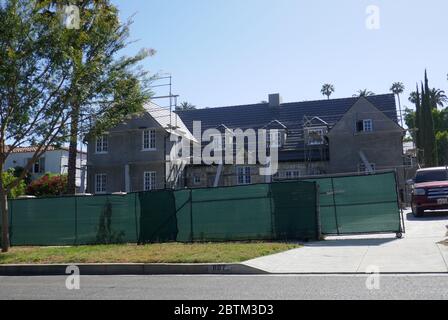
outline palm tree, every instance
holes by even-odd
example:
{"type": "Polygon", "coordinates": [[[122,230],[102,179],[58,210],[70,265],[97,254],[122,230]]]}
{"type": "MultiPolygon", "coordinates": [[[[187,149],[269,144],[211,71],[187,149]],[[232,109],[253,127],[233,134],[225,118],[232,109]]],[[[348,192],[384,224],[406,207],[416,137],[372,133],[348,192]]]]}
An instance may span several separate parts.
{"type": "Polygon", "coordinates": [[[419,99],[419,96],[416,91],[412,91],[414,92],[411,92],[409,97],[408,99],[412,104],[416,104],[417,103],[417,99],[419,99]]]}
{"type": "Polygon", "coordinates": [[[431,105],[436,108],[439,106],[443,108],[444,107],[444,103],[448,102],[448,98],[443,90],[433,88],[433,89],[430,90],[431,105]]]}
{"type": "Polygon", "coordinates": [[[329,100],[331,95],[335,92],[335,88],[334,85],[330,84],[324,84],[322,87],[321,91],[322,95],[327,96],[328,100],[329,100]]]}
{"type": "Polygon", "coordinates": [[[404,84],[401,82],[397,82],[393,83],[391,88],[389,89],[397,96],[399,104],[399,110],[401,122],[401,126],[403,127],[404,125],[403,116],[402,112],[400,94],[402,94],[404,92],[405,88],[404,84]]]}
{"type": "Polygon", "coordinates": [[[355,97],[363,97],[372,96],[376,94],[372,92],[367,89],[362,89],[364,90],[358,90],[356,94],[352,96],[355,97]]]}

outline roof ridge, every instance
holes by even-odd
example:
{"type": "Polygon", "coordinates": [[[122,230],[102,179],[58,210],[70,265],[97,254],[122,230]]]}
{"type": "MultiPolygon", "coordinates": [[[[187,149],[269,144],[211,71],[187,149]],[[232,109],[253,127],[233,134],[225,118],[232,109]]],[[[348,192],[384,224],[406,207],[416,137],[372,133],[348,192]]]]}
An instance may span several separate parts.
{"type": "MultiPolygon", "coordinates": [[[[256,103],[252,104],[244,104],[227,106],[211,107],[192,110],[189,110],[173,111],[177,113],[195,112],[207,110],[212,110],[228,108],[246,107],[259,106],[267,106],[270,104],[268,103],[256,103]]],[[[361,98],[359,97],[344,97],[346,98],[327,99],[311,100],[307,100],[292,102],[281,103],[280,106],[292,105],[296,104],[309,103],[330,102],[346,100],[355,100],[361,98]]],[[[388,93],[384,94],[377,94],[370,96],[364,97],[368,99],[374,97],[381,97],[392,96],[395,94],[391,93],[388,93]]]]}

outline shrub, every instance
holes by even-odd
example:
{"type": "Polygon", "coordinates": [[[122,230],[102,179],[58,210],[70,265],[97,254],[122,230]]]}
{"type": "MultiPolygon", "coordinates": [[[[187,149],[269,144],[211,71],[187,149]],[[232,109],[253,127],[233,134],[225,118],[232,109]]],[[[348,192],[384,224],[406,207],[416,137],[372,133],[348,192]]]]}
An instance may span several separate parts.
{"type": "Polygon", "coordinates": [[[67,182],[68,180],[66,175],[57,175],[47,174],[39,179],[34,181],[28,186],[27,191],[27,195],[32,195],[37,197],[60,196],[66,194],[67,190],[67,182]]]}
{"type": "MultiPolygon", "coordinates": [[[[12,188],[8,194],[8,198],[14,199],[25,194],[26,185],[24,181],[22,181],[14,188],[12,188]]],[[[7,187],[16,179],[15,173],[15,169],[10,169],[2,173],[4,182],[7,187]]]]}

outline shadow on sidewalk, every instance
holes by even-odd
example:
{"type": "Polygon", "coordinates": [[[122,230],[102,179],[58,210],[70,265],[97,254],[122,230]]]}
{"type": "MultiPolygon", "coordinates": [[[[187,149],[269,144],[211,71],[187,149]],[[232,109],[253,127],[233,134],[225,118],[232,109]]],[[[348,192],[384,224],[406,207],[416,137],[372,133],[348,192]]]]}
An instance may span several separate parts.
{"type": "Polygon", "coordinates": [[[303,245],[306,247],[360,247],[379,246],[397,241],[401,241],[402,240],[395,237],[391,236],[390,238],[370,239],[333,239],[317,242],[310,243],[303,245]]]}

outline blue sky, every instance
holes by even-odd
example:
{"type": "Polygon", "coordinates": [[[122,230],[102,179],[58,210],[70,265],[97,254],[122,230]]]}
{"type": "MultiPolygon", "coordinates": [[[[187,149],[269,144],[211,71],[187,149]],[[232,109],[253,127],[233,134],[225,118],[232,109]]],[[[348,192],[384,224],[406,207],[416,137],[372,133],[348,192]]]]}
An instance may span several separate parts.
{"type": "Polygon", "coordinates": [[[448,91],[447,70],[448,47],[446,14],[448,10],[448,2],[443,0],[410,1],[406,0],[365,1],[361,0],[315,0],[311,1],[285,0],[112,0],[120,8],[122,18],[126,19],[136,13],[131,31],[131,40],[139,40],[127,48],[125,53],[132,54],[144,47],[157,49],[157,55],[145,61],[145,67],[152,72],[170,72],[173,76],[175,93],[180,95],[180,101],[188,101],[200,107],[209,107],[256,103],[266,99],[269,93],[281,93],[284,102],[323,99],[320,90],[323,83],[332,83],[337,88],[333,98],[351,97],[358,89],[366,88],[378,94],[388,93],[392,82],[402,81],[407,88],[403,102],[408,106],[407,95],[423,77],[424,69],[428,69],[431,86],[448,91]],[[380,10],[380,30],[367,30],[365,23],[368,16],[366,9],[368,5],[377,5],[380,10]]]}

